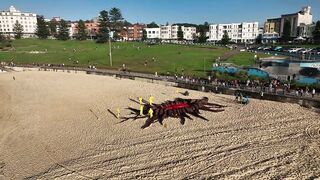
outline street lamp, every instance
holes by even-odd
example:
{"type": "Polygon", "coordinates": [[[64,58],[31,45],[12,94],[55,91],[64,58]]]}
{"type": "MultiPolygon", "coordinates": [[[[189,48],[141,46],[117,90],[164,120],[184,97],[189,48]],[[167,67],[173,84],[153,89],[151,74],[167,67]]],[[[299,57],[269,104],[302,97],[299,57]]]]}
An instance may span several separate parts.
{"type": "Polygon", "coordinates": [[[109,33],[109,55],[110,65],[112,68],[112,54],[111,41],[111,37],[110,33],[111,33],[110,27],[108,27],[109,33]]]}

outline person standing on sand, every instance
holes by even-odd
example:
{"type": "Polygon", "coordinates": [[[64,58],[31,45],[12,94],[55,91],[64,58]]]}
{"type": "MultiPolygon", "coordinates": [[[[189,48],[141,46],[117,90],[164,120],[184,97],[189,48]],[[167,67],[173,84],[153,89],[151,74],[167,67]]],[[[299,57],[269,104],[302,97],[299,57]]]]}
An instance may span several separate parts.
{"type": "Polygon", "coordinates": [[[13,80],[15,80],[15,77],[13,75],[13,80]]]}
{"type": "Polygon", "coordinates": [[[262,101],[264,94],[264,92],[262,90],[260,93],[260,98],[262,101]]]}
{"type": "Polygon", "coordinates": [[[149,103],[152,107],[153,101],[153,97],[154,96],[150,95],[149,99],[149,103]]]}

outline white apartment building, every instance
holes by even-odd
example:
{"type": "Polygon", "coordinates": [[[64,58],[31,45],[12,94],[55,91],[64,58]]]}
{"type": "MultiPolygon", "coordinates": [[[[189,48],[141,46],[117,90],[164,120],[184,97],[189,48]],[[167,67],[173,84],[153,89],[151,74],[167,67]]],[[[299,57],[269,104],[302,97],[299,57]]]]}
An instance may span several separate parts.
{"type": "Polygon", "coordinates": [[[183,35],[185,40],[194,40],[194,39],[196,36],[196,27],[187,27],[183,26],[181,27],[184,35],[183,35]]]}
{"type": "MultiPolygon", "coordinates": [[[[170,25],[166,26],[161,26],[160,29],[160,38],[164,40],[177,40],[178,38],[178,34],[179,26],[177,25],[170,25]]],[[[182,31],[183,31],[185,41],[186,40],[193,40],[196,35],[196,27],[189,27],[181,26],[182,31]]]]}
{"type": "Polygon", "coordinates": [[[160,28],[145,28],[145,30],[147,33],[147,39],[160,39],[160,28]]]}
{"type": "Polygon", "coordinates": [[[37,26],[37,15],[34,13],[25,13],[21,12],[14,7],[15,6],[10,6],[9,10],[4,11],[0,12],[0,32],[2,32],[2,33],[10,36],[14,36],[14,29],[16,22],[19,22],[23,27],[23,36],[26,37],[34,37],[35,35],[36,30],[37,26]]]}
{"type": "Polygon", "coordinates": [[[215,42],[217,42],[221,40],[223,36],[225,31],[227,32],[229,37],[233,42],[238,43],[254,43],[259,34],[258,22],[252,22],[246,23],[248,22],[243,22],[241,23],[221,24],[214,24],[209,26],[209,37],[208,41],[215,42]]]}
{"type": "Polygon", "coordinates": [[[160,35],[161,39],[168,40],[172,40],[177,39],[178,26],[177,25],[175,26],[168,25],[166,26],[161,26],[160,29],[160,35]]]}

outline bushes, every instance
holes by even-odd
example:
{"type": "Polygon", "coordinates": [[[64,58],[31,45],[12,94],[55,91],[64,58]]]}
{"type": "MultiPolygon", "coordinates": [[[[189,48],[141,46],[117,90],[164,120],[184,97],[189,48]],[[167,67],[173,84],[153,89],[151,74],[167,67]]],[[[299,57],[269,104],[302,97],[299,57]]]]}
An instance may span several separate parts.
{"type": "Polygon", "coordinates": [[[10,50],[12,47],[11,41],[12,43],[12,41],[2,35],[0,35],[1,36],[0,39],[0,49],[3,50],[10,50]]]}

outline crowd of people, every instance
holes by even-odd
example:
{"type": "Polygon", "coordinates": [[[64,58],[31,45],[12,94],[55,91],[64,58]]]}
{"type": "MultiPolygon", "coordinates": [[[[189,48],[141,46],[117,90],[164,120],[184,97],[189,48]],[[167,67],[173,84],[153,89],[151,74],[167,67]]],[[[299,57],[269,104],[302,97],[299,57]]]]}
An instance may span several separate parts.
{"type": "Polygon", "coordinates": [[[275,94],[280,95],[284,95],[304,97],[310,97],[314,98],[317,94],[317,90],[315,87],[309,88],[308,86],[304,87],[298,87],[294,86],[289,82],[283,82],[277,79],[273,79],[269,81],[249,80],[251,79],[245,80],[220,80],[222,79],[208,77],[208,79],[203,79],[193,76],[179,77],[175,75],[175,80],[182,81],[186,83],[191,83],[205,85],[210,85],[214,86],[216,91],[218,91],[218,86],[221,90],[221,88],[228,88],[241,89],[248,90],[253,92],[257,92],[262,93],[260,92],[275,94]]]}

